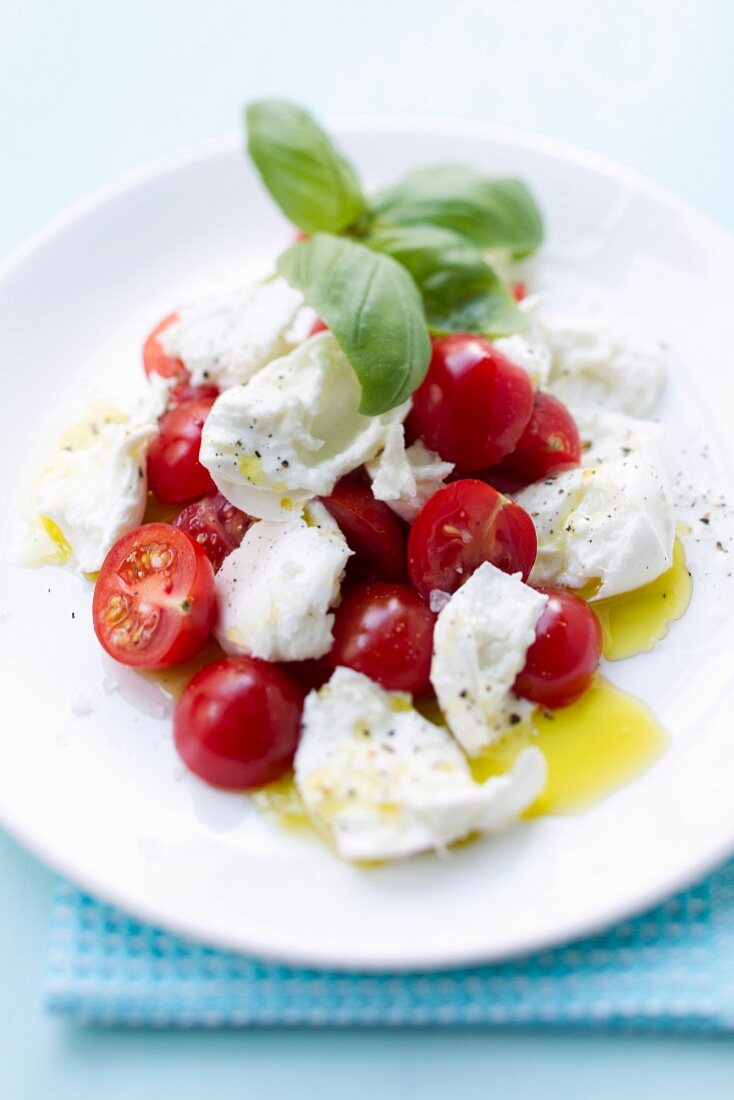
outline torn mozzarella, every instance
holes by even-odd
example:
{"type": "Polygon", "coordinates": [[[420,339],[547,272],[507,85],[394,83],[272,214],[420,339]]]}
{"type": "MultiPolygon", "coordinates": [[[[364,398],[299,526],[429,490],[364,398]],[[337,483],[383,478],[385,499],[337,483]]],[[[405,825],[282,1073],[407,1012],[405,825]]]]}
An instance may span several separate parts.
{"type": "Polygon", "coordinates": [[[281,520],[312,497],[329,495],[338,479],[374,457],[384,447],[390,426],[405,419],[410,402],[379,416],[367,416],[359,412],[361,393],[357,376],[333,336],[326,331],[308,339],[288,355],[265,366],[247,386],[238,386],[222,393],[213,406],[203,429],[200,457],[221,492],[232,503],[254,517],[281,520]]]}
{"type": "Polygon", "coordinates": [[[512,687],[525,662],[527,651],[535,639],[535,628],[548,598],[522,582],[519,574],[509,575],[485,561],[450,599],[439,615],[435,627],[431,680],[442,711],[451,731],[469,755],[476,755],[504,734],[512,725],[531,714],[532,705],[514,694],[512,687]]]}
{"type": "Polygon", "coordinates": [[[401,858],[426,850],[438,850],[473,833],[496,832],[513,822],[540,794],[547,778],[544,754],[534,747],[522,751],[511,771],[480,784],[473,779],[464,755],[445,728],[430,723],[413,708],[408,695],[389,693],[360,673],[339,667],[327,685],[306,697],[301,741],[295,759],[296,783],[305,807],[318,828],[330,835],[339,853],[349,860],[384,860],[401,858]]]}
{"type": "Polygon", "coordinates": [[[246,533],[241,544],[225,560],[216,577],[219,612],[216,635],[224,650],[231,654],[246,654],[272,661],[292,661],[323,656],[331,648],[334,616],[329,610],[338,602],[340,583],[350,551],[338,526],[320,503],[314,503],[306,507],[303,516],[284,522],[261,521],[253,524],[246,533]]]}
{"type": "Polygon", "coordinates": [[[297,343],[297,318],[304,305],[302,295],[280,278],[275,278],[244,289],[209,297],[181,308],[175,321],[159,334],[158,340],[167,355],[182,360],[195,384],[212,383],[223,389],[246,382],[269,362],[288,353],[297,343]]]}
{"type": "Polygon", "coordinates": [[[395,423],[388,427],[384,448],[378,456],[366,465],[372,481],[372,491],[376,499],[383,501],[406,522],[412,522],[425,502],[441,487],[454,468],[452,463],[444,462],[436,452],[430,450],[419,440],[406,449],[403,424],[395,423]]]}

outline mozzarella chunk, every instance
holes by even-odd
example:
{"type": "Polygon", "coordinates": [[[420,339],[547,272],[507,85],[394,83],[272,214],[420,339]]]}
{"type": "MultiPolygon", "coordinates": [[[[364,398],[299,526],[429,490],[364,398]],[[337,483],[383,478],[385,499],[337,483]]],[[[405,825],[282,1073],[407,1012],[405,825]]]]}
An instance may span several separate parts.
{"type": "Polygon", "coordinates": [[[373,457],[384,447],[390,425],[401,422],[407,414],[410,402],[374,418],[359,413],[361,393],[357,376],[331,333],[325,332],[312,337],[288,355],[265,366],[248,385],[235,387],[222,393],[213,406],[203,429],[200,459],[227,500],[254,516],[267,519],[283,519],[293,508],[316,496],[329,495],[337,480],[373,457]]]}
{"type": "Polygon", "coordinates": [[[596,582],[598,588],[589,598],[600,599],[634,590],[652,581],[671,566],[675,534],[673,502],[662,451],[662,430],[659,425],[600,411],[587,417],[581,428],[586,438],[589,431],[591,447],[584,456],[584,467],[571,470],[522,490],[515,498],[531,515],[538,535],[538,554],[530,579],[533,584],[556,585],[579,589],[596,582]]]}
{"type": "Polygon", "coordinates": [[[290,351],[296,344],[294,328],[304,304],[301,294],[279,277],[235,292],[213,296],[183,307],[179,312],[178,319],[159,335],[158,340],[167,355],[181,359],[191,374],[193,383],[211,382],[223,389],[246,382],[266,364],[290,351]]]}
{"type": "Polygon", "coordinates": [[[514,724],[530,715],[533,705],[515,695],[511,687],[525,663],[527,651],[535,639],[535,629],[548,598],[522,582],[520,574],[509,575],[485,561],[450,599],[438,616],[435,628],[431,680],[441,708],[451,731],[468,754],[474,756],[503,735],[514,724]]]}
{"type": "Polygon", "coordinates": [[[538,296],[529,296],[518,304],[519,308],[528,318],[528,327],[526,331],[492,341],[495,348],[511,361],[525,370],[529,375],[534,386],[544,388],[551,371],[551,351],[541,330],[535,321],[541,304],[538,296]]]}
{"type": "Polygon", "coordinates": [[[296,783],[306,809],[315,824],[330,835],[339,853],[349,860],[385,860],[401,858],[426,850],[438,850],[473,833],[499,831],[516,819],[540,794],[547,778],[544,755],[534,746],[521,752],[511,772],[477,784],[472,777],[466,759],[447,731],[423,718],[412,706],[408,695],[389,693],[360,673],[340,667],[320,691],[310,693],[305,704],[302,735],[295,761],[296,783]]]}
{"type": "Polygon", "coordinates": [[[126,412],[113,405],[91,405],[82,420],[62,435],[56,452],[38,480],[33,496],[33,511],[48,536],[67,552],[69,548],[80,568],[87,573],[95,573],[100,569],[107,553],[118,539],[142,521],[147,499],[146,455],[148,443],[156,432],[158,418],[164,411],[170,384],[163,380],[154,379],[134,408],[126,412]]]}
{"type": "Polygon", "coordinates": [[[223,649],[229,654],[246,654],[272,661],[304,659],[323,656],[332,647],[334,615],[328,612],[338,601],[341,580],[350,551],[340,530],[322,504],[314,503],[306,507],[304,515],[286,522],[260,521],[249,528],[241,544],[225,560],[216,577],[219,612],[216,635],[223,649]]]}
{"type": "Polygon", "coordinates": [[[610,410],[638,416],[648,415],[657,403],[665,383],[666,367],[666,351],[662,344],[642,339],[618,329],[608,321],[585,317],[545,315],[541,313],[536,318],[537,327],[551,354],[551,367],[544,387],[570,407],[575,414],[585,406],[599,404],[610,410]]]}
{"type": "Polygon", "coordinates": [[[377,457],[367,464],[367,469],[372,481],[372,491],[376,499],[383,501],[406,522],[412,522],[425,502],[441,487],[454,468],[452,463],[444,462],[436,452],[431,451],[419,440],[406,449],[403,424],[394,423],[387,430],[384,449],[377,457]]]}

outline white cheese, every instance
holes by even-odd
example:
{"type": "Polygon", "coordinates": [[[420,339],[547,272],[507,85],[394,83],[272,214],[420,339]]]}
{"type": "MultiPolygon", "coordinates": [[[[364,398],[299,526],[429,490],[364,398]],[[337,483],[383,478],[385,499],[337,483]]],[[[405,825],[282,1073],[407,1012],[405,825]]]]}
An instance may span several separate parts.
{"type": "Polygon", "coordinates": [[[209,297],[180,308],[177,319],[159,335],[158,340],[167,355],[181,359],[191,374],[193,383],[211,382],[223,389],[246,382],[266,364],[290,351],[296,344],[294,328],[304,304],[302,296],[281,278],[275,278],[245,289],[209,297]]]}
{"type": "Polygon", "coordinates": [[[449,728],[468,754],[474,756],[500,737],[516,722],[529,716],[533,706],[516,696],[512,690],[515,679],[524,666],[528,649],[535,639],[535,628],[548,599],[522,582],[519,575],[508,575],[486,561],[451,598],[438,617],[435,628],[431,681],[449,728]]]}
{"type": "Polygon", "coordinates": [[[661,425],[599,410],[582,417],[581,433],[590,445],[583,457],[583,466],[527,487],[514,497],[531,515],[538,535],[538,555],[530,579],[533,584],[558,585],[578,589],[597,581],[599,589],[589,598],[600,599],[633,590],[653,580],[671,567],[675,532],[675,520],[672,497],[664,462],[661,425]]]}
{"type": "Polygon", "coordinates": [[[528,317],[528,327],[526,331],[493,341],[494,347],[512,362],[526,371],[535,387],[544,387],[551,370],[551,352],[542,332],[535,321],[541,304],[538,296],[529,296],[519,303],[519,310],[528,317]]]}
{"type": "Polygon", "coordinates": [[[547,314],[540,312],[536,317],[537,330],[551,352],[551,367],[544,387],[567,405],[574,413],[586,406],[600,404],[607,409],[640,417],[648,415],[657,403],[665,382],[666,368],[666,351],[662,344],[643,339],[616,327],[610,321],[596,318],[547,314]]]}
{"type": "Polygon", "coordinates": [[[79,567],[86,573],[94,573],[100,569],[107,553],[118,539],[142,521],[147,499],[146,455],[148,443],[156,432],[158,418],[164,411],[170,387],[165,380],[154,378],[136,405],[127,412],[107,403],[89,406],[83,419],[63,435],[53,456],[40,475],[33,494],[33,515],[49,536],[58,543],[60,534],[68,545],[79,567]]]}
{"type": "Polygon", "coordinates": [[[241,544],[225,560],[216,577],[219,612],[216,635],[224,650],[231,654],[246,654],[272,661],[304,659],[323,656],[331,647],[334,616],[328,610],[338,602],[340,583],[350,551],[339,528],[321,503],[313,503],[306,508],[303,516],[284,522],[260,521],[249,528],[241,544]]]}
{"type": "Polygon", "coordinates": [[[535,747],[523,750],[510,773],[475,783],[462,752],[445,729],[426,720],[412,707],[408,695],[388,693],[364,675],[339,667],[327,685],[306,697],[301,741],[295,759],[296,784],[305,806],[314,823],[331,837],[340,855],[350,860],[367,861],[397,859],[426,850],[439,850],[474,833],[496,832],[513,822],[540,794],[546,782],[545,756],[535,747]]]}
{"type": "Polygon", "coordinates": [[[311,498],[329,494],[338,479],[372,458],[384,447],[390,425],[402,421],[407,414],[410,402],[379,416],[367,416],[359,412],[361,393],[356,374],[331,333],[323,332],[309,339],[288,355],[265,366],[248,385],[235,387],[222,393],[213,406],[203,430],[200,458],[220,490],[231,502],[253,516],[276,520],[286,518],[289,511],[311,498]]]}
{"type": "Polygon", "coordinates": [[[372,491],[376,499],[383,501],[406,522],[412,522],[425,502],[441,487],[454,468],[452,463],[444,462],[436,452],[430,450],[419,440],[406,449],[403,424],[395,423],[388,427],[384,448],[378,456],[366,465],[372,481],[372,491]]]}

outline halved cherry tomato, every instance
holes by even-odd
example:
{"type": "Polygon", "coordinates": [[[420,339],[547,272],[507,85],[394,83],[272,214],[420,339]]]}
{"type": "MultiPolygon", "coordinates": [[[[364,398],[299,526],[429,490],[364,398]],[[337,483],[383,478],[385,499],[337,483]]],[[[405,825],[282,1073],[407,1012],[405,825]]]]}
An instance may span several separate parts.
{"type": "Polygon", "coordinates": [[[189,769],[209,784],[226,789],[252,789],[276,780],[290,769],[298,741],[303,698],[302,692],[282,670],[266,661],[242,656],[222,659],[207,666],[193,677],[177,704],[174,717],[174,740],[177,751],[189,769]]]}
{"type": "Polygon", "coordinates": [[[513,492],[530,484],[579,465],[581,456],[581,441],[577,426],[565,405],[552,395],[536,392],[534,396],[532,416],[513,452],[482,474],[490,483],[502,491],[513,492]]]}
{"type": "Polygon", "coordinates": [[[413,396],[413,405],[407,421],[412,431],[445,460],[453,462],[460,473],[475,472],[495,464],[514,448],[530,418],[533,398],[532,384],[526,372],[503,355],[485,338],[469,335],[450,335],[434,341],[432,356],[427,375],[413,396]]]}
{"type": "Polygon", "coordinates": [[[184,531],[200,545],[212,563],[215,572],[220,568],[225,558],[241,543],[245,533],[253,521],[248,515],[230,503],[222,494],[217,492],[185,507],[173,521],[173,525],[184,531]]]}
{"type": "Polygon", "coordinates": [[[347,565],[348,578],[353,581],[379,580],[402,580],[405,576],[405,537],[399,520],[384,502],[375,499],[369,485],[351,478],[344,478],[338,482],[330,496],[323,498],[323,502],[341,529],[354,556],[347,565]]]}
{"type": "Polygon", "coordinates": [[[419,698],[430,690],[430,671],[435,617],[421,597],[408,586],[384,582],[373,582],[356,587],[347,594],[336,613],[334,628],[334,644],[328,656],[333,668],[345,666],[360,672],[377,682],[387,690],[408,692],[419,698]]]}
{"type": "Polygon", "coordinates": [[[216,399],[220,392],[218,387],[212,384],[205,383],[197,384],[192,383],[186,378],[174,385],[171,391],[170,398],[169,407],[180,404],[190,400],[201,399],[216,399]]]}
{"type": "Polygon", "coordinates": [[[442,487],[425,503],[415,520],[408,539],[408,567],[411,580],[418,592],[427,600],[433,590],[449,593],[455,592],[483,562],[488,561],[509,574],[519,572],[526,581],[534,564],[537,551],[537,537],[532,520],[526,511],[484,482],[473,479],[463,479],[442,487]]]}
{"type": "Polygon", "coordinates": [[[598,620],[588,605],[573,593],[558,588],[538,588],[550,597],[536,627],[536,639],[527,652],[525,666],[515,681],[514,690],[519,695],[549,709],[554,709],[568,705],[583,695],[590,685],[596,671],[602,653],[602,633],[598,620]]]}
{"type": "Polygon", "coordinates": [[[209,473],[199,460],[199,454],[203,425],[214,402],[212,398],[201,398],[184,402],[169,409],[160,420],[157,433],[150,443],[147,461],[149,487],[159,500],[166,503],[180,503],[217,490],[209,473]]]}
{"type": "Polygon", "coordinates": [[[166,667],[188,660],[205,644],[214,626],[216,617],[216,600],[213,569],[204,551],[182,531],[166,523],[151,523],[137,528],[123,536],[107,554],[95,586],[93,601],[94,628],[101,645],[116,660],[131,667],[148,668],[166,667]]]}
{"type": "Polygon", "coordinates": [[[165,378],[182,377],[188,378],[188,372],[184,364],[180,359],[169,357],[165,352],[158,338],[171,324],[178,320],[178,315],[174,312],[166,317],[154,328],[145,341],[143,349],[143,365],[147,375],[157,374],[165,378]]]}

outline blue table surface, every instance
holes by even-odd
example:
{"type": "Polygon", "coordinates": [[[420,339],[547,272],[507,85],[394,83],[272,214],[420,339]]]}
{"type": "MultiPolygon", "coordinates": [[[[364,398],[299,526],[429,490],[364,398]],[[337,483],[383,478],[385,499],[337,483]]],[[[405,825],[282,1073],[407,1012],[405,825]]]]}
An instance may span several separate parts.
{"type": "MultiPolygon", "coordinates": [[[[260,6],[235,0],[131,0],[91,4],[85,0],[4,0],[0,8],[0,144],[3,151],[3,202],[0,208],[0,256],[64,206],[122,172],[179,148],[236,128],[240,103],[264,93],[291,96],[332,117],[394,112],[462,117],[522,128],[589,148],[631,165],[734,228],[734,82],[730,64],[734,8],[727,0],[594,0],[525,0],[521,5],[497,0],[358,0],[273,0],[260,6]]],[[[40,999],[52,880],[51,873],[0,833],[0,1096],[2,1100],[158,1098],[168,1088],[180,1100],[212,1094],[251,1097],[410,1096],[587,1097],[705,1095],[711,1100],[733,1094],[734,1051],[728,1042],[533,1035],[290,1032],[195,1034],[84,1032],[43,1015],[40,999]]]]}

